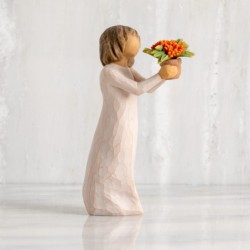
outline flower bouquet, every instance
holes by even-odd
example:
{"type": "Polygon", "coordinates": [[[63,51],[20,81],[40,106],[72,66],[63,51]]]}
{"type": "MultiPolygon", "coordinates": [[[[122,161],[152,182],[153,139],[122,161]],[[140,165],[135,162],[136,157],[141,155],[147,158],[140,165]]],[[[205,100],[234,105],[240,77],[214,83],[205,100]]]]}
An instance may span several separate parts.
{"type": "Polygon", "coordinates": [[[151,48],[146,48],[142,51],[156,58],[158,58],[158,64],[164,65],[162,63],[167,60],[179,58],[177,57],[191,57],[196,54],[188,50],[189,45],[182,39],[177,39],[175,40],[161,40],[152,45],[151,48]]]}

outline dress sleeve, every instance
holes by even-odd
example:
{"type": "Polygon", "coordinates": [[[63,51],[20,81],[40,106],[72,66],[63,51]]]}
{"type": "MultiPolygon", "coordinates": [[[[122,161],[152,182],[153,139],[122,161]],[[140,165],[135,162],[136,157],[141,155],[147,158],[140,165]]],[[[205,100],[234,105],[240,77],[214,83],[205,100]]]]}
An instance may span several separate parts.
{"type": "Polygon", "coordinates": [[[120,72],[119,71],[106,68],[104,71],[104,73],[108,80],[111,85],[118,88],[122,89],[127,92],[137,95],[141,95],[141,94],[149,92],[151,89],[163,81],[163,80],[159,74],[157,73],[150,77],[139,82],[135,80],[133,80],[125,76],[120,72]]]}
{"type": "MultiPolygon", "coordinates": [[[[135,80],[139,82],[138,84],[140,84],[140,82],[146,79],[147,78],[145,78],[140,74],[133,68],[131,66],[131,71],[134,76],[135,80]]],[[[161,79],[163,80],[157,84],[157,85],[153,87],[149,90],[146,92],[151,93],[154,91],[159,87],[165,82],[165,79],[161,79]]]]}

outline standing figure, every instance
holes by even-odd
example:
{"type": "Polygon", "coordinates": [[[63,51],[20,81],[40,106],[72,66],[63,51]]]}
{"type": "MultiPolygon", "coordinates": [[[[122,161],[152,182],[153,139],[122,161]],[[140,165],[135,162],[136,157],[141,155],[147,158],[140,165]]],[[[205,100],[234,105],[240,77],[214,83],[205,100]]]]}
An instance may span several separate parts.
{"type": "Polygon", "coordinates": [[[178,74],[176,74],[176,67],[180,65],[181,60],[174,60],[177,66],[165,65],[160,68],[159,72],[146,79],[139,74],[132,66],[134,62],[134,58],[140,48],[140,37],[136,30],[130,27],[121,25],[116,25],[108,28],[103,32],[99,41],[100,51],[100,59],[103,67],[100,73],[100,86],[103,98],[103,104],[99,119],[92,142],[88,158],[82,190],[83,200],[86,208],[89,215],[138,215],[144,213],[135,184],[134,175],[134,167],[136,152],[138,125],[137,102],[137,96],[154,91],[168,79],[175,79],[179,77],[180,73],[180,67],[178,67],[178,74]],[[171,75],[171,71],[169,67],[175,68],[175,75],[171,75]]]}

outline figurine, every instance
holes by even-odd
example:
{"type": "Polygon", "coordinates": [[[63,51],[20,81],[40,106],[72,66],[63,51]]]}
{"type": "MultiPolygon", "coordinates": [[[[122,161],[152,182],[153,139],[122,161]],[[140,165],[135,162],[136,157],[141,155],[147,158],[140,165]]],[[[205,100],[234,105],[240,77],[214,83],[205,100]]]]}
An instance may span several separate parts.
{"type": "Polygon", "coordinates": [[[147,93],[151,93],[161,86],[166,80],[175,79],[179,77],[181,70],[181,58],[173,59],[169,65],[165,65],[160,68],[159,72],[146,79],[142,76],[132,67],[134,63],[134,58],[140,48],[140,37],[137,31],[131,27],[120,25],[116,25],[108,28],[101,34],[99,41],[99,46],[100,59],[103,67],[100,73],[100,86],[103,98],[103,104],[98,123],[94,135],[88,158],[82,190],[83,200],[87,211],[89,215],[140,215],[144,213],[135,184],[134,175],[134,165],[136,152],[138,125],[137,102],[137,96],[147,93]]]}

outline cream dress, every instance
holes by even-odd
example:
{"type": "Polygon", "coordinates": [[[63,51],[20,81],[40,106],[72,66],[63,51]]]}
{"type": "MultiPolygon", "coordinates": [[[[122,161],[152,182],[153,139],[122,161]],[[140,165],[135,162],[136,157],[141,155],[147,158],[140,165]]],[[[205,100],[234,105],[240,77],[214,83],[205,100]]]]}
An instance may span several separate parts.
{"type": "Polygon", "coordinates": [[[115,63],[111,63],[104,66],[100,74],[100,86],[103,98],[103,104],[99,120],[94,135],[89,154],[86,168],[82,191],[83,199],[87,212],[91,215],[135,215],[144,213],[136,188],[134,178],[134,165],[136,152],[138,127],[137,104],[137,96],[146,93],[152,92],[160,86],[165,80],[157,73],[147,79],[143,77],[131,67],[131,68],[121,66],[115,63]]]}

